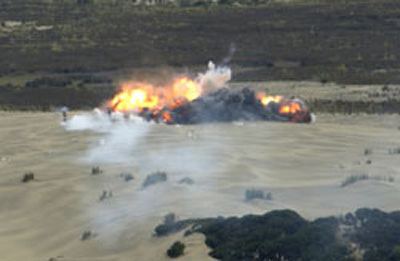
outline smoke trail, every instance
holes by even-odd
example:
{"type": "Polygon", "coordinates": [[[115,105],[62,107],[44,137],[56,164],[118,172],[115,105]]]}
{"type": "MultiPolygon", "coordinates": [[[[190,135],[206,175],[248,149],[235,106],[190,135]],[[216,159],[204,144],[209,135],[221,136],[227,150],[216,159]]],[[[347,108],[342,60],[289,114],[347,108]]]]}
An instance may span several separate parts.
{"type": "Polygon", "coordinates": [[[228,56],[223,59],[221,63],[223,66],[227,66],[229,64],[233,57],[236,51],[236,45],[233,43],[231,43],[230,46],[228,56]]]}

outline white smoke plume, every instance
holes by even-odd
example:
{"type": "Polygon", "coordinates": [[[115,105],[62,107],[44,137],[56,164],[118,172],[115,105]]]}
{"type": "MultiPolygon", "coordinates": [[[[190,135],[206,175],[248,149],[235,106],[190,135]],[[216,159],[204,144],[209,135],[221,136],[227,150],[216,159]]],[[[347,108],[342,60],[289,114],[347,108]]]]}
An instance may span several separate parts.
{"type": "Polygon", "coordinates": [[[69,120],[63,124],[64,128],[68,131],[81,131],[90,130],[96,132],[109,132],[112,123],[107,115],[98,109],[94,109],[92,113],[84,113],[75,115],[69,120]]]}
{"type": "Polygon", "coordinates": [[[130,114],[128,119],[121,114],[117,113],[110,115],[96,108],[92,113],[84,113],[73,116],[70,120],[64,123],[64,128],[68,131],[90,131],[105,134],[92,144],[86,153],[85,157],[82,160],[88,163],[94,164],[113,163],[122,163],[130,160],[136,144],[141,139],[147,134],[151,123],[146,122],[141,118],[130,114]]]}
{"type": "Polygon", "coordinates": [[[205,92],[210,92],[223,87],[226,86],[226,83],[231,80],[232,73],[230,68],[229,67],[221,66],[217,66],[211,61],[209,61],[208,66],[208,70],[204,73],[200,73],[197,78],[196,80],[202,87],[205,92]]]}
{"type": "Polygon", "coordinates": [[[233,57],[236,51],[236,46],[233,42],[232,44],[231,42],[228,55],[222,60],[222,64],[225,65],[229,64],[233,57]]]}

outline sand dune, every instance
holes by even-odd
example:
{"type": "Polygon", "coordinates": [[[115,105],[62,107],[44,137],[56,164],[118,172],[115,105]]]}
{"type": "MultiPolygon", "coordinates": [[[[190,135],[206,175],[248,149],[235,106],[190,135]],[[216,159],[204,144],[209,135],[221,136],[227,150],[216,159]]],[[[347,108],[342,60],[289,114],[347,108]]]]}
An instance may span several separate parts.
{"type": "Polygon", "coordinates": [[[399,116],[341,116],[319,115],[317,124],[303,125],[275,123],[236,123],[177,127],[173,126],[151,125],[132,138],[128,132],[127,140],[111,140],[107,133],[87,131],[67,132],[60,124],[60,116],[54,113],[11,113],[1,112],[0,117],[0,223],[0,246],[1,260],[47,260],[51,257],[60,257],[56,260],[166,260],[165,251],[176,239],[183,240],[188,246],[184,260],[207,260],[207,249],[200,234],[184,238],[181,233],[165,238],[153,238],[152,233],[155,226],[161,222],[165,213],[174,212],[180,218],[235,215],[251,213],[261,213],[278,208],[292,208],[309,219],[324,215],[337,215],[363,207],[377,207],[387,210],[399,209],[399,155],[389,155],[388,149],[400,147],[399,116]],[[260,188],[273,193],[273,201],[244,202],[244,191],[248,188],[260,188]],[[343,188],[339,185],[349,175],[367,174],[371,176],[394,177],[394,182],[366,180],[343,188]],[[143,189],[141,185],[147,174],[158,170],[167,171],[169,181],[143,189]],[[29,171],[35,172],[35,182],[21,183],[22,174],[29,171]],[[95,235],[92,239],[84,241],[79,240],[84,230],[91,230],[95,235]],[[134,180],[126,183],[120,176],[120,172],[128,172],[134,175],[134,180]],[[178,184],[179,179],[189,176],[196,182],[192,185],[178,184]],[[91,175],[91,166],[99,165],[105,172],[99,175],[91,175]],[[99,201],[102,190],[113,191],[113,197],[99,201]],[[111,143],[113,147],[109,155],[104,150],[111,143]],[[364,155],[365,148],[372,149],[372,154],[364,155]]]}

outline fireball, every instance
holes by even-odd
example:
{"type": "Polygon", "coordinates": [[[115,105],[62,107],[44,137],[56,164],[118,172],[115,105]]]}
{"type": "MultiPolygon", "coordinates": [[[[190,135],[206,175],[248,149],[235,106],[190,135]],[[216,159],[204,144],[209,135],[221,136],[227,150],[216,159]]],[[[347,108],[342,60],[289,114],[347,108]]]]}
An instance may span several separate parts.
{"type": "Polygon", "coordinates": [[[294,100],[289,101],[285,102],[280,106],[279,111],[279,113],[285,115],[293,115],[297,113],[302,112],[302,108],[300,103],[294,100]]]}
{"type": "MultiPolygon", "coordinates": [[[[204,119],[194,114],[201,112],[201,110],[215,110],[215,118],[220,114],[226,116],[225,112],[212,105],[200,107],[196,110],[191,106],[199,106],[199,104],[204,104],[204,100],[197,104],[195,100],[203,95],[208,95],[207,102],[214,102],[228,101],[231,94],[238,97],[236,107],[238,113],[233,115],[245,115],[248,111],[241,112],[240,110],[247,110],[240,103],[245,92],[236,92],[228,89],[228,92],[218,92],[210,93],[204,91],[199,80],[193,80],[187,77],[177,77],[169,84],[159,86],[144,82],[135,82],[129,81],[121,84],[120,90],[107,104],[108,108],[116,112],[131,113],[135,113],[148,120],[170,124],[194,122],[192,120],[204,119]]],[[[249,92],[255,97],[254,108],[251,112],[259,115],[255,115],[262,119],[273,119],[286,120],[292,122],[310,122],[310,114],[307,108],[301,100],[295,99],[290,99],[277,95],[268,95],[263,92],[249,92]],[[274,114],[281,117],[267,117],[268,114],[274,114]]],[[[214,117],[213,113],[203,111],[203,113],[210,114],[210,118],[214,117]]],[[[247,89],[246,95],[250,94],[247,89]]],[[[221,116],[221,119],[226,119],[221,116]]]]}
{"type": "Polygon", "coordinates": [[[126,112],[140,112],[146,109],[157,111],[164,107],[171,108],[175,108],[180,106],[186,102],[189,102],[199,97],[202,93],[202,88],[198,83],[186,77],[182,77],[175,79],[171,85],[161,86],[155,86],[149,83],[133,82],[126,82],[121,85],[120,92],[115,95],[107,104],[113,111],[126,112]]]}
{"type": "Polygon", "coordinates": [[[182,97],[188,99],[186,100],[191,101],[197,98],[202,94],[202,90],[201,86],[194,81],[185,77],[183,77],[174,81],[172,88],[173,90],[174,96],[178,98],[182,97]]]}
{"type": "Polygon", "coordinates": [[[260,102],[265,106],[269,106],[267,105],[272,102],[276,103],[280,103],[283,99],[283,97],[278,95],[274,96],[269,96],[262,92],[258,92],[260,93],[257,93],[257,97],[260,102]]]}
{"type": "Polygon", "coordinates": [[[277,95],[275,96],[270,96],[266,95],[264,92],[260,92],[256,94],[257,98],[265,108],[266,107],[271,103],[277,103],[279,107],[278,111],[280,115],[285,116],[291,117],[292,116],[300,113],[304,111],[304,109],[301,101],[297,99],[286,99],[282,96],[277,95]]]}
{"type": "Polygon", "coordinates": [[[153,86],[145,83],[124,83],[121,88],[121,92],[115,95],[111,101],[108,104],[109,107],[113,108],[114,111],[126,112],[130,111],[134,111],[138,112],[145,108],[152,109],[159,105],[159,97],[155,93],[153,86]]]}

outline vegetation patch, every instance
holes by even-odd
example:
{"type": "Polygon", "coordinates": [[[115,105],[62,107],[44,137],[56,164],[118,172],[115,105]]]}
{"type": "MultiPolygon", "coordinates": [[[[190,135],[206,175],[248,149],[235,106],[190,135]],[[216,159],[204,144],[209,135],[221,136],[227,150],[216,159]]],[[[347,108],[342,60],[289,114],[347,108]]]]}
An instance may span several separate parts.
{"type": "Polygon", "coordinates": [[[168,213],[164,218],[164,222],[156,227],[154,233],[155,231],[155,236],[166,236],[173,233],[180,231],[184,229],[189,225],[190,225],[192,221],[190,220],[181,221],[177,221],[174,213],[168,213]]]}
{"type": "Polygon", "coordinates": [[[388,155],[396,155],[400,154],[400,147],[396,148],[393,148],[389,149],[388,153],[390,154],[388,155]]]}
{"type": "Polygon", "coordinates": [[[92,167],[91,172],[92,175],[98,175],[103,173],[103,170],[98,166],[94,166],[96,167],[92,167]]]}
{"type": "Polygon", "coordinates": [[[177,182],[180,184],[193,185],[195,183],[193,179],[189,177],[185,177],[181,179],[177,182]]]}
{"type": "Polygon", "coordinates": [[[130,173],[121,173],[120,176],[124,181],[128,182],[132,180],[134,180],[134,176],[130,173]]]}
{"type": "Polygon", "coordinates": [[[183,255],[184,254],[185,246],[186,245],[179,241],[175,241],[172,246],[167,250],[167,255],[171,258],[176,258],[183,255]]]}
{"type": "Polygon", "coordinates": [[[90,230],[87,230],[83,232],[81,236],[81,241],[86,241],[91,239],[97,235],[90,230]]]}
{"type": "Polygon", "coordinates": [[[28,172],[24,174],[21,180],[24,183],[26,183],[34,180],[35,179],[34,174],[33,172],[28,172]]]}
{"type": "Polygon", "coordinates": [[[237,50],[230,63],[242,69],[234,76],[236,80],[266,81],[273,80],[317,80],[321,82],[376,83],[399,83],[398,71],[399,65],[399,47],[396,33],[399,25],[400,3],[395,0],[363,0],[339,1],[317,0],[283,1],[222,0],[218,1],[198,0],[181,0],[165,6],[144,7],[141,3],[146,1],[105,1],[100,0],[58,1],[20,1],[2,0],[0,12],[0,75],[14,75],[36,72],[56,74],[76,74],[110,72],[120,69],[152,67],[156,66],[193,67],[204,65],[210,58],[220,62],[225,58],[232,42],[237,50]]]}
{"type": "Polygon", "coordinates": [[[246,201],[250,201],[254,199],[271,200],[272,200],[272,193],[270,192],[266,193],[262,190],[256,189],[247,189],[245,192],[245,199],[246,201]]]}
{"type": "Polygon", "coordinates": [[[388,213],[374,209],[359,209],[354,213],[349,213],[342,217],[333,217],[319,218],[313,221],[306,220],[293,211],[289,210],[280,210],[272,211],[263,215],[248,215],[241,217],[197,219],[183,221],[179,222],[192,226],[190,233],[185,233],[186,236],[195,233],[203,233],[206,238],[205,242],[211,249],[210,256],[220,260],[345,260],[360,260],[360,252],[362,260],[378,260],[387,261],[398,260],[400,241],[400,211],[388,213]]]}
{"type": "Polygon", "coordinates": [[[390,176],[371,176],[366,174],[362,174],[360,175],[352,175],[346,178],[341,183],[341,187],[344,187],[349,186],[361,181],[370,180],[386,182],[394,182],[394,177],[390,176]]]}
{"type": "Polygon", "coordinates": [[[111,190],[107,191],[108,190],[103,190],[103,191],[100,196],[99,199],[99,201],[102,201],[110,198],[113,197],[113,194],[111,190]]]}
{"type": "Polygon", "coordinates": [[[149,186],[154,185],[158,183],[165,182],[167,181],[167,174],[164,172],[159,171],[157,172],[156,172],[147,176],[142,185],[143,188],[147,188],[149,186]]]}

